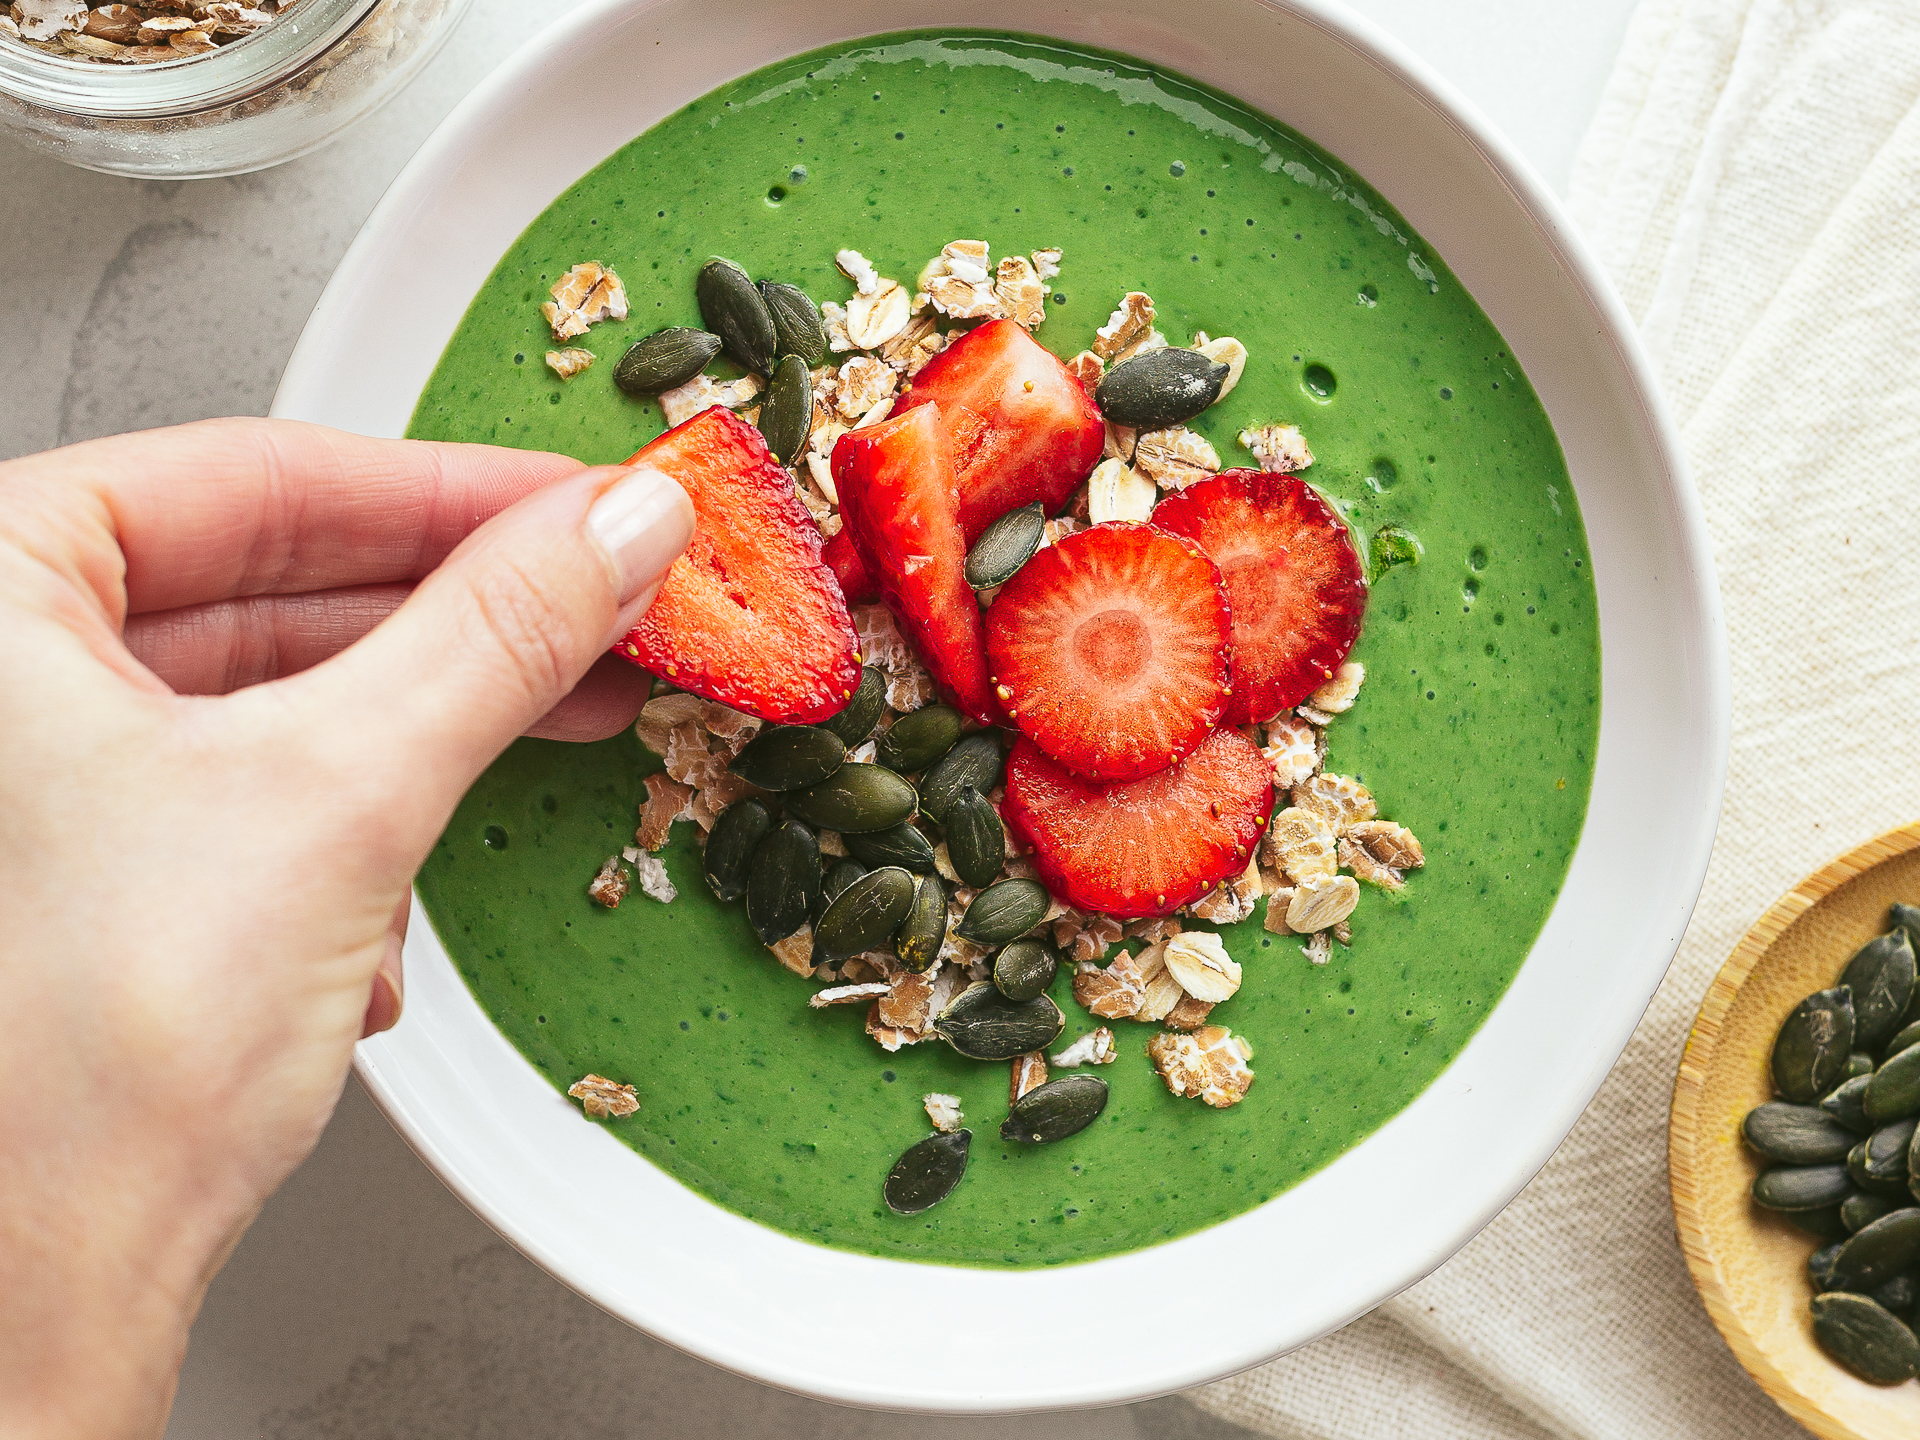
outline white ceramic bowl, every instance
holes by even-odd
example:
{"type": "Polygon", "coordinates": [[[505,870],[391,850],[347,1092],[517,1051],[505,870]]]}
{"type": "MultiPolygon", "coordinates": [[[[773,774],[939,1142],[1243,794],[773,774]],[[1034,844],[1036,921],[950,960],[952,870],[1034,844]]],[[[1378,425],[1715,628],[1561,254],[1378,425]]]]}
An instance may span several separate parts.
{"type": "Polygon", "coordinates": [[[1588,527],[1602,620],[1604,702],[1592,808],[1563,893],[1517,980],[1454,1064],[1404,1112],[1326,1169],[1256,1211],[1156,1248],[1060,1270],[1007,1272],[910,1265],[807,1245],[713,1206],[586,1121],[494,1030],[418,913],[408,943],[409,1007],[399,1028],[360,1047],[358,1073],[416,1150],[469,1205],[556,1277],[648,1333],[723,1367],[815,1397],[908,1410],[974,1413],[1126,1402],[1221,1378],[1334,1330],[1434,1269],[1501,1209],[1561,1141],[1623,1047],[1677,947],[1705,868],[1722,788],[1729,717],[1724,630],[1699,508],[1628,318],[1552,198],[1472,107],[1367,24],[1319,0],[1034,0],[1016,14],[984,0],[596,0],[518,52],[458,107],[393,185],[332,279],[286,372],[273,412],[395,437],[469,301],[509,243],[579,174],[668,113],[726,80],[806,49],[857,36],[923,26],[1018,28],[1129,53],[1197,77],[1296,127],[1366,177],[1438,251],[1508,339],[1556,425],[1588,527]],[[1177,1277],[1209,1277],[1204,1322],[1181,1295],[1177,1277]]]}

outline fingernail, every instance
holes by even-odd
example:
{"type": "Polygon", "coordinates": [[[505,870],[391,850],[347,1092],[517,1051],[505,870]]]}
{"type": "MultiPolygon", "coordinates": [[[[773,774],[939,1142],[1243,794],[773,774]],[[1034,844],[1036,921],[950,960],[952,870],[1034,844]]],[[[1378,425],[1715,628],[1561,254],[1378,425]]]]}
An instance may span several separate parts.
{"type": "Polygon", "coordinates": [[[655,469],[627,469],[593,504],[586,515],[589,531],[610,557],[617,577],[621,604],[625,604],[659,579],[684,549],[694,533],[694,511],[690,500],[674,480],[655,469]]]}

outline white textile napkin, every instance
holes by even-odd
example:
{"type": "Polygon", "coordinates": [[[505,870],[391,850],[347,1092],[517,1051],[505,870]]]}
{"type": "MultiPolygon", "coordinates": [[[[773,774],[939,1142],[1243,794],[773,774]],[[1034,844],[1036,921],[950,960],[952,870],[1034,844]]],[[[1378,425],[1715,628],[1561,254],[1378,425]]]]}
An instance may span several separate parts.
{"type": "MultiPolygon", "coordinates": [[[[1542,1440],[1770,1440],[1802,1434],[1741,1371],[1698,1303],[1676,1242],[1666,1189],[1665,1128],[1672,1082],[1696,1004],[1738,938],[1781,891],[1836,854],[1920,812],[1920,0],[1643,0],[1576,166],[1570,204],[1642,329],[1679,423],[1712,536],[1732,645],[1733,720],[1730,780],[1705,889],[1672,971],[1616,1069],[1553,1161],[1494,1223],[1441,1270],[1337,1335],[1192,1397],[1207,1410],[1287,1440],[1542,1440]]],[[[1646,795],[1649,825],[1660,824],[1660,797],[1646,795]]]]}

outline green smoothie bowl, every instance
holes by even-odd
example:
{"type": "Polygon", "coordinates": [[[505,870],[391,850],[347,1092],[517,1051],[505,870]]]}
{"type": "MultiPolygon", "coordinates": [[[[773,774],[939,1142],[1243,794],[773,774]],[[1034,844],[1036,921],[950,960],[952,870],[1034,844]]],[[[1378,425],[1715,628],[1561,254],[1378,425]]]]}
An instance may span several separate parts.
{"type": "MultiPolygon", "coordinates": [[[[1032,1005],[1064,1021],[1034,1040],[1097,1117],[1045,1144],[1019,1134],[1020,1061],[931,1018],[999,964],[956,816],[888,843],[927,850],[912,899],[934,896],[932,1010],[908,1020],[894,960],[824,955],[825,911],[811,952],[715,889],[715,815],[752,792],[725,773],[760,722],[663,683],[636,731],[589,746],[520,741],[474,786],[418,880],[401,1025],[360,1046],[357,1071],[396,1126],[463,1200],[556,1277],[639,1328],[737,1373],[840,1402],[949,1414],[1138,1400],[1221,1377],[1329,1333],[1433,1269],[1495,1215],[1559,1143],[1620,1052],[1673,954],[1706,866],[1725,762],[1728,692],[1723,629],[1698,507],[1627,319],[1549,196],[1478,116],[1389,42],[1331,5],[1251,0],[1038,6],[1009,34],[990,6],[601,1],[532,42],[464,101],[396,181],[330,283],[287,370],[273,411],[371,434],[486,441],[617,463],[700,411],[791,460],[798,522],[831,537],[902,520],[872,499],[841,513],[835,438],[894,434],[998,327],[1095,418],[1074,498],[1043,505],[1004,591],[981,560],[987,618],[1095,532],[1152,515],[1157,534],[1223,483],[1284,485],[1351,549],[1358,636],[1300,708],[1211,735],[1275,772],[1232,873],[1170,922],[1124,906],[1067,908],[1038,833],[1021,750],[978,782],[1016,823],[1008,875],[1051,907],[1037,929],[1065,958],[1032,1005]],[[721,357],[703,379],[635,343],[723,330],[700,278],[719,255],[780,290],[819,333],[812,428],[781,438],[783,392],[721,357]],[[1211,387],[1173,423],[1122,424],[1121,369],[1154,356],[1211,387]],[[931,1139],[965,1176],[924,1209],[886,1178],[903,1152],[931,1139]]],[[[934,698],[887,606],[853,596],[850,623],[889,723],[934,698]]],[[[827,856],[894,863],[795,793],[768,802],[827,856]]],[[[923,821],[936,807],[935,760],[886,730],[876,758],[918,778],[923,821]]],[[[1204,547],[1219,558],[1263,534],[1217,517],[1204,547]]]]}

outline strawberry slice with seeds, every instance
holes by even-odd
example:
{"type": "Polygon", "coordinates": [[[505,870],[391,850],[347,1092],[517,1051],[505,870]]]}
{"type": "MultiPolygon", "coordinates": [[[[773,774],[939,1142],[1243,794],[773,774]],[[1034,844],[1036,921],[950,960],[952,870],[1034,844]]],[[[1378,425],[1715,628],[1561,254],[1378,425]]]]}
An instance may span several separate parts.
{"type": "Polygon", "coordinates": [[[880,599],[878,588],[846,529],[842,529],[826,540],[822,556],[840,584],[844,597],[849,604],[866,604],[880,599]]]}
{"type": "Polygon", "coordinates": [[[1048,890],[1071,905],[1124,918],[1167,914],[1208,894],[1220,881],[1243,871],[1273,807],[1272,770],[1259,748],[1235,730],[1214,730],[1189,756],[1170,768],[1131,783],[1104,785],[1071,775],[1028,738],[1017,741],[1006,767],[1003,813],[1012,829],[1033,847],[1033,862],[1048,890]]]}
{"type": "Polygon", "coordinates": [[[1002,587],[987,615],[987,648],[997,695],[1019,728],[1067,770],[1099,781],[1129,781],[1166,768],[1200,744],[1227,708],[1229,616],[1226,590],[1217,567],[1190,542],[1143,524],[1121,522],[1092,526],[1038,552],[1002,587]]]}
{"type": "Polygon", "coordinates": [[[1085,390],[1059,360],[1010,319],[980,325],[939,353],[919,372],[892,412],[895,416],[918,406],[936,402],[947,419],[953,438],[960,499],[959,521],[969,547],[999,515],[1039,500],[1049,513],[1057,511],[1100,460],[1104,441],[1104,422],[1085,390]]]}
{"type": "Polygon", "coordinates": [[[1352,648],[1360,632],[1367,597],[1362,564],[1345,523],[1329,503],[1298,477],[1238,468],[1201,481],[1161,501],[1152,512],[1153,525],[1193,540],[1223,572],[1232,611],[1231,698],[1224,724],[1261,723],[1304,700],[1333,674],[1352,648]]]}
{"type": "Polygon", "coordinates": [[[650,609],[614,652],[692,693],[724,703],[774,724],[811,724],[842,710],[861,678],[858,642],[838,583],[821,557],[822,535],[795,492],[791,475],[772,457],[756,428],[716,405],[670,430],[639,450],[626,464],[654,469],[675,479],[691,497],[696,513],[696,531],[687,551],[672,565],[650,609]]]}
{"type": "Polygon", "coordinates": [[[960,709],[985,724],[1004,720],[988,679],[983,630],[977,599],[964,577],[965,548],[957,521],[958,500],[952,446],[938,406],[929,404],[839,437],[832,454],[832,468],[847,533],[886,602],[944,694],[960,709]]]}

